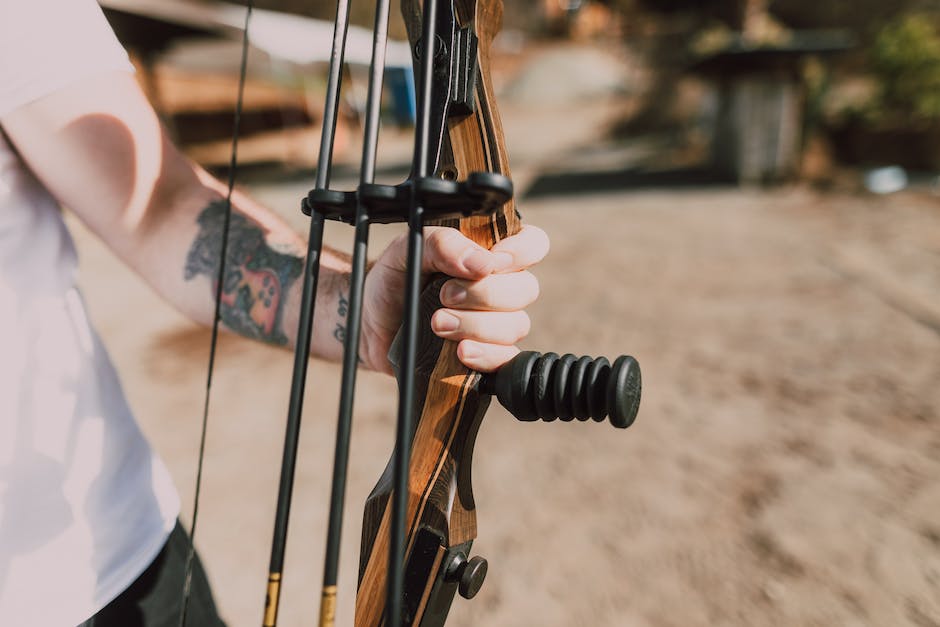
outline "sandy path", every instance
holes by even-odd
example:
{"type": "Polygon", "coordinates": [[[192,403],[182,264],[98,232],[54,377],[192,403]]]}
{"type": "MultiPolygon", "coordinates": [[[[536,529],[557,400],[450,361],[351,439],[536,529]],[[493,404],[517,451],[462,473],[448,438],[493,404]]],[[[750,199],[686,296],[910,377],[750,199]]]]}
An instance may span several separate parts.
{"type": "MultiPolygon", "coordinates": [[[[745,191],[711,188],[618,192],[524,201],[524,215],[553,236],[553,254],[538,270],[544,295],[532,311],[531,348],[597,355],[630,351],[643,364],[645,397],[637,424],[625,433],[596,424],[521,424],[494,407],[480,432],[474,466],[480,535],[475,549],[490,560],[489,579],[474,602],[455,601],[451,624],[508,626],[737,625],[940,625],[940,335],[940,200],[913,192],[885,198],[846,194],[821,196],[807,190],[745,191]]],[[[222,608],[233,627],[258,624],[262,608],[291,357],[286,353],[225,337],[216,369],[198,544],[208,564],[222,608]]],[[[85,293],[143,426],[168,463],[189,511],[209,338],[159,301],[78,226],[85,293]]],[[[283,599],[282,625],[312,625],[317,608],[339,371],[335,365],[312,365],[283,599]]],[[[340,593],[340,624],[351,624],[361,503],[386,462],[392,439],[394,382],[364,374],[358,391],[340,593]]],[[[515,142],[533,140],[517,172],[530,181],[546,159],[530,110],[507,110],[505,119],[515,142]]],[[[295,208],[303,185],[258,185],[254,191],[303,227],[295,208]]],[[[330,239],[343,247],[351,236],[347,227],[333,227],[330,239]]],[[[562,145],[551,157],[555,163],[569,158],[562,145]]]]}
{"type": "MultiPolygon", "coordinates": [[[[911,194],[886,198],[817,196],[806,191],[746,192],[719,190],[611,194],[526,203],[526,215],[553,235],[554,252],[539,270],[544,296],[534,310],[530,347],[597,355],[622,350],[636,354],[644,367],[645,397],[639,421],[622,434],[595,424],[520,424],[495,408],[480,433],[474,471],[481,534],[477,550],[490,560],[491,572],[482,594],[472,603],[458,601],[452,616],[455,625],[937,624],[940,619],[940,387],[940,337],[879,294],[858,271],[846,272],[839,251],[848,250],[917,293],[936,292],[940,225],[936,200],[911,194]]],[[[290,358],[278,351],[227,338],[218,361],[199,544],[205,555],[231,625],[254,625],[260,616],[290,358]]],[[[190,499],[208,336],[179,319],[80,233],[87,296],[118,364],[139,417],[173,470],[186,502],[190,499]]],[[[307,624],[316,610],[338,368],[316,363],[312,372],[284,598],[283,625],[307,624]]],[[[359,507],[386,460],[392,426],[391,381],[366,375],[359,390],[341,590],[341,619],[349,620],[354,594],[359,507]]]]}

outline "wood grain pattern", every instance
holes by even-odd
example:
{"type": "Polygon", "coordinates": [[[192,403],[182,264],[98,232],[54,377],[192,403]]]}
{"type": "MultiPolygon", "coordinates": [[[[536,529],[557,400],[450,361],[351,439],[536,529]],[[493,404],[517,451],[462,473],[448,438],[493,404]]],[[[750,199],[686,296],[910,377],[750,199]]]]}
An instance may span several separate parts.
{"type": "MultiPolygon", "coordinates": [[[[435,530],[449,547],[471,542],[476,536],[476,514],[471,482],[471,461],[477,432],[490,399],[478,391],[479,374],[467,369],[457,360],[455,343],[439,339],[430,332],[430,316],[440,305],[437,296],[444,278],[433,281],[423,292],[416,399],[424,399],[416,423],[409,474],[408,523],[408,555],[417,532],[423,527],[435,530]]],[[[489,74],[491,41],[501,26],[502,0],[460,0],[454,4],[459,27],[473,26],[479,39],[475,113],[450,122],[436,173],[456,171],[458,180],[464,180],[470,172],[483,171],[509,175],[509,165],[489,74]]],[[[385,603],[389,537],[392,472],[390,463],[369,497],[365,506],[355,623],[357,627],[374,627],[382,624],[385,603]]],[[[465,235],[487,248],[521,229],[521,221],[511,199],[498,214],[437,223],[459,228],[465,235]]],[[[403,0],[402,8],[412,45],[420,37],[422,4],[417,0],[403,0]]],[[[419,624],[442,557],[440,552],[425,587],[414,624],[419,624]]]]}

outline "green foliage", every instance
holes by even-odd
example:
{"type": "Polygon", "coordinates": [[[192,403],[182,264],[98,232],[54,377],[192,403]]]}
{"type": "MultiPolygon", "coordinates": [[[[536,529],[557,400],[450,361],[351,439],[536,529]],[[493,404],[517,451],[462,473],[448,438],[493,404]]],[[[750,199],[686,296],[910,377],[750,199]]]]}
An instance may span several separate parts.
{"type": "Polygon", "coordinates": [[[909,14],[894,20],[881,29],[872,48],[872,64],[881,86],[879,114],[913,116],[921,119],[940,120],[940,39],[935,18],[925,14],[909,14]]]}

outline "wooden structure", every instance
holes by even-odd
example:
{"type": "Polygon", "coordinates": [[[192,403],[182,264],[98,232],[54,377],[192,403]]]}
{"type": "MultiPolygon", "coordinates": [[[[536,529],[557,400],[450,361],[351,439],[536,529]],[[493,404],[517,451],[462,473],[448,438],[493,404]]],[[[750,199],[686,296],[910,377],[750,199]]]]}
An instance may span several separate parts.
{"type": "Polygon", "coordinates": [[[702,54],[693,69],[708,76],[718,84],[718,108],[712,143],[712,164],[717,173],[741,183],[775,182],[792,178],[799,170],[802,141],[804,95],[800,69],[807,55],[829,54],[845,50],[852,45],[847,33],[828,31],[793,32],[783,27],[768,12],[768,0],[730,0],[724,7],[724,17],[733,32],[725,34],[720,45],[702,54]]]}
{"type": "Polygon", "coordinates": [[[734,36],[727,45],[699,60],[692,69],[717,83],[718,107],[712,142],[712,165],[717,173],[740,183],[779,182],[793,177],[798,171],[802,145],[804,90],[800,72],[801,63],[808,55],[834,53],[848,49],[851,44],[849,37],[842,32],[790,33],[781,43],[753,44],[740,35],[734,36]]]}
{"type": "MultiPolygon", "coordinates": [[[[111,25],[137,67],[139,81],[164,122],[188,156],[208,167],[227,167],[229,158],[245,8],[222,1],[195,3],[185,0],[99,0],[111,25]]],[[[321,77],[332,54],[332,23],[255,8],[249,41],[248,80],[240,123],[242,163],[285,163],[306,168],[315,164],[322,114],[322,99],[318,80],[306,81],[309,76],[321,77]]],[[[351,25],[347,30],[346,77],[353,82],[361,79],[371,60],[372,36],[370,30],[351,25]]],[[[358,89],[351,92],[340,112],[336,146],[339,158],[355,156],[351,140],[358,131],[364,96],[357,98],[358,89]]],[[[407,42],[388,41],[386,65],[396,71],[397,85],[411,77],[411,50],[407,42]]],[[[399,90],[394,101],[401,125],[410,124],[414,117],[413,91],[399,90]]]]}

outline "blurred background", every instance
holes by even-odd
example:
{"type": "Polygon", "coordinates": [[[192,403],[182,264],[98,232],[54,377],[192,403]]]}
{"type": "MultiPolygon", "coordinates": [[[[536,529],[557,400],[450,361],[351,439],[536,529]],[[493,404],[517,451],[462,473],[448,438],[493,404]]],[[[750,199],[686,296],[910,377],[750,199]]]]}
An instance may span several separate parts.
{"type": "MultiPolygon", "coordinates": [[[[480,536],[473,549],[488,559],[491,571],[477,599],[455,601],[449,624],[509,626],[748,625],[940,625],[940,41],[940,3],[934,1],[736,0],[515,0],[506,4],[503,29],[494,44],[494,75],[521,212],[552,236],[553,253],[535,270],[543,286],[526,349],[596,355],[634,354],[644,369],[644,398],[637,423],[624,433],[601,424],[520,424],[498,407],[491,409],[480,432],[473,464],[480,536]]],[[[262,612],[291,355],[225,336],[214,380],[204,489],[197,540],[229,625],[257,625],[262,612]]],[[[239,146],[238,184],[306,232],[298,204],[314,182],[334,5],[303,0],[259,0],[250,32],[249,76],[239,146]]],[[[171,467],[189,517],[209,338],[152,295],[76,222],[86,296],[143,426],[171,467]]],[[[190,156],[221,176],[229,162],[244,7],[210,0],[99,0],[138,69],[138,78],[170,131],[190,156]]],[[[317,614],[340,368],[315,362],[311,370],[282,604],[282,625],[312,625],[317,614]]],[[[393,441],[395,382],[366,372],[358,387],[340,589],[339,624],[352,624],[362,502],[384,467],[393,441]]],[[[379,154],[379,180],[398,183],[410,169],[414,108],[410,52],[399,17],[393,17],[379,154]]],[[[373,8],[355,0],[334,166],[334,186],[351,190],[357,181],[373,8]]],[[[327,240],[348,251],[353,231],[331,224],[327,240]]],[[[396,226],[374,229],[373,253],[399,232],[396,226]]]]}

